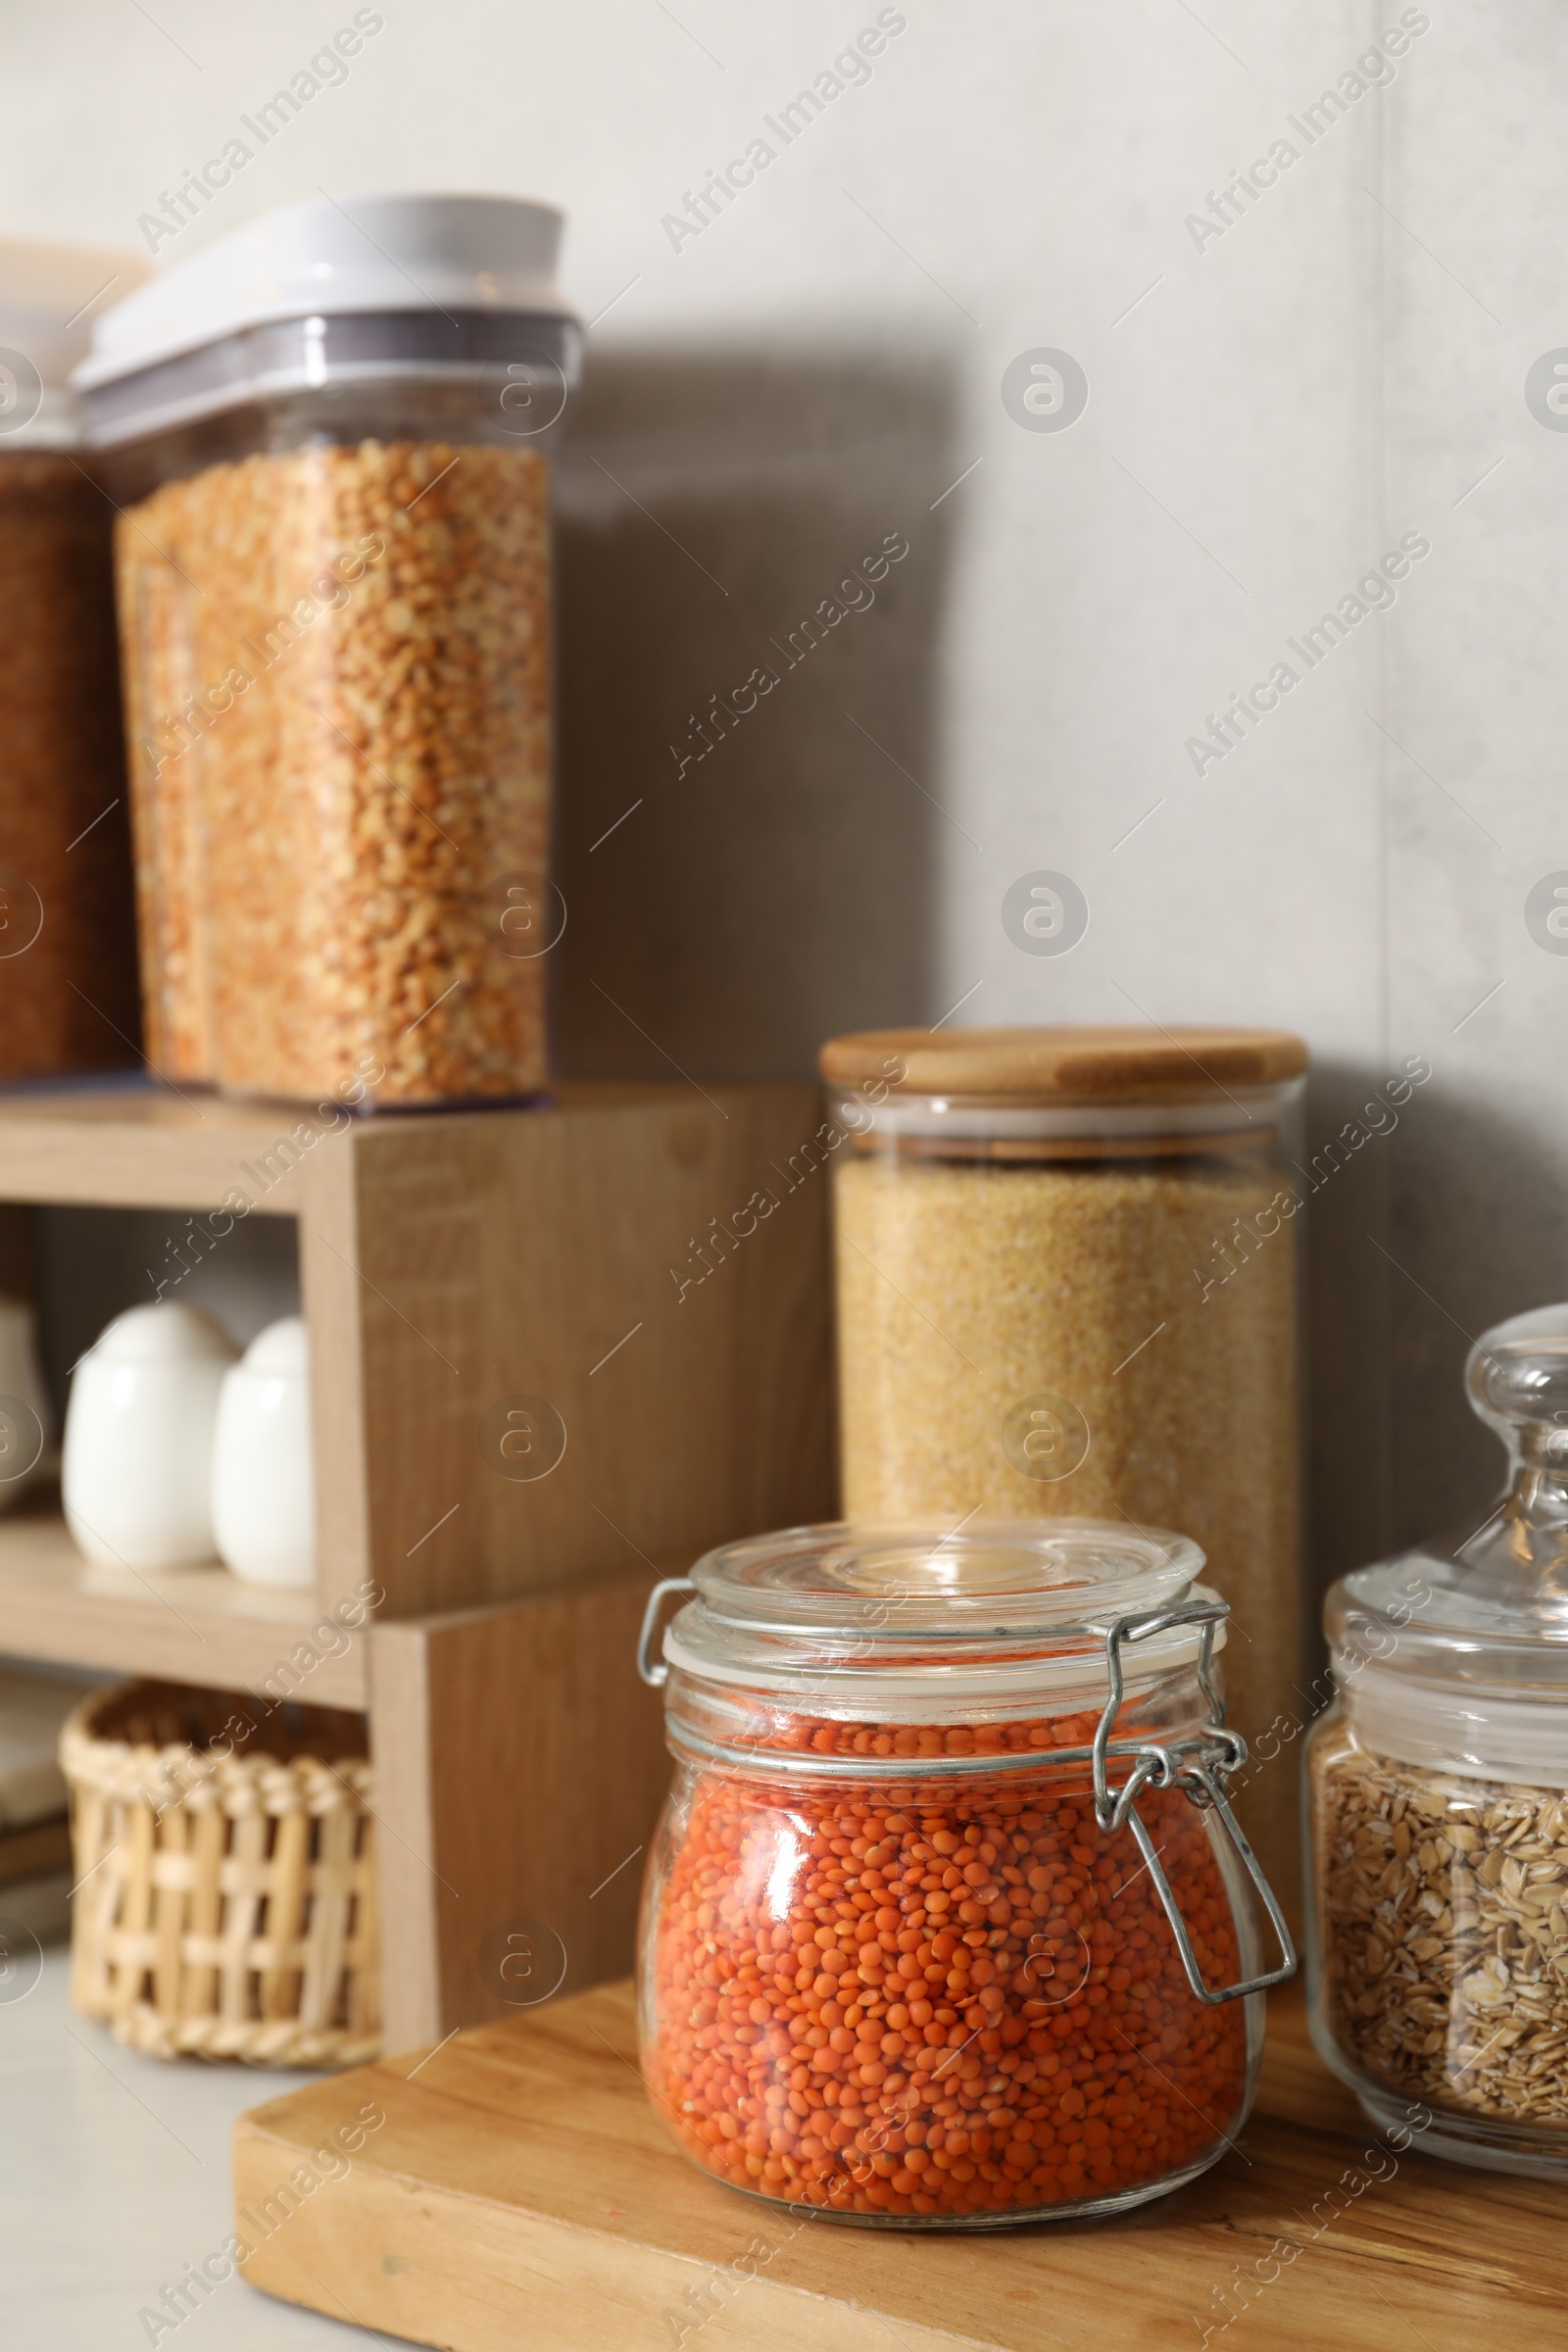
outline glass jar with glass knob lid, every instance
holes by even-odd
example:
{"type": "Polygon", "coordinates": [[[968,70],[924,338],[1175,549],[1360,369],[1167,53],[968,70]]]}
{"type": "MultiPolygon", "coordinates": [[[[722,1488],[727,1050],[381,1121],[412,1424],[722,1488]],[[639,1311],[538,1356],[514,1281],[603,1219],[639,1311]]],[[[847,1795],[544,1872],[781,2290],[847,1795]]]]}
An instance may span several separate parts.
{"type": "Polygon", "coordinates": [[[1311,2025],[1318,2049],[1380,2126],[1404,2115],[1412,2098],[1431,2106],[1435,2121],[1421,2142],[1430,2153],[1542,2177],[1568,2178],[1568,1303],[1518,1317],[1484,1335],[1465,1369],[1471,1405],[1509,1446],[1509,1485],[1483,1525],[1341,1579],[1325,1610],[1338,1696],[1308,1744],[1313,1920],[1308,1941],[1311,2025]]]}

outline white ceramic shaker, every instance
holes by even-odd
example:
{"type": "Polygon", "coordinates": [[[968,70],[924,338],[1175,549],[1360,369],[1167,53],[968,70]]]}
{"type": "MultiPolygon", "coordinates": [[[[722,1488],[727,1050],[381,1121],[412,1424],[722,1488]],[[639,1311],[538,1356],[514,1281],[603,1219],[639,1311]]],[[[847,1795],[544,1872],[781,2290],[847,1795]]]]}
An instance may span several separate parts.
{"type": "Polygon", "coordinates": [[[241,1360],[224,1374],[212,1465],[212,1515],[220,1555],[236,1576],[260,1586],[309,1588],[315,1580],[314,1496],[307,1332],[303,1319],[293,1315],[274,1322],[254,1339],[241,1360]]]}
{"type": "Polygon", "coordinates": [[[237,1352],[221,1327],[198,1309],[169,1301],[129,1309],[114,1320],[75,1367],[67,1410],[62,1476],[64,1511],[74,1543],[93,1561],[146,1571],[202,1563],[216,1553],[210,1501],[213,1439],[222,1376],[237,1352]]]}

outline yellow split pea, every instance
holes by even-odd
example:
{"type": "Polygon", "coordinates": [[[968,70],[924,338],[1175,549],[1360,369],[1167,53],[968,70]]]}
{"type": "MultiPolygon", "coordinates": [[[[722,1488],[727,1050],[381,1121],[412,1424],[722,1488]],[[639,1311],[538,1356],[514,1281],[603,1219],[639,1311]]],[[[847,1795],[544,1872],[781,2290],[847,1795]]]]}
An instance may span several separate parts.
{"type": "Polygon", "coordinates": [[[516,952],[545,945],[550,752],[550,564],[547,465],[533,449],[369,440],[259,454],[165,484],[121,521],[117,543],[150,1056],[171,1076],[213,1081],[241,1092],[322,1098],[379,1063],[378,1100],[407,1102],[528,1094],[546,1081],[543,956],[516,952]]]}

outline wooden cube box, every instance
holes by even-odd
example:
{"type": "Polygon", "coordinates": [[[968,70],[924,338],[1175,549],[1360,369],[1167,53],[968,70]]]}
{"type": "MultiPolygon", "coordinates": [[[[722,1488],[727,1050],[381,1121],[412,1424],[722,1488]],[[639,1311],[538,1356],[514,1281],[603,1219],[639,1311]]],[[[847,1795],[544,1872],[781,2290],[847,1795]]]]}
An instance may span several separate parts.
{"type": "Polygon", "coordinates": [[[800,1149],[821,1116],[812,1087],[567,1084],[553,1107],[366,1118],[133,1087],[59,1088],[0,1097],[0,1200],[194,1212],[217,1250],[243,1216],[295,1217],[312,1372],[319,1565],[314,1593],[267,1592],[212,1566],[146,1576],[81,1559],[52,1505],[0,1518],[0,1652],[369,1709],[379,1821],[389,2042],[413,2041],[506,2004],[487,1951],[520,1917],[560,1941],[573,1985],[624,1969],[639,1871],[630,1851],[645,1839],[665,1779],[657,1700],[636,1680],[632,1651],[641,1599],[654,1578],[724,1540],[832,1512],[834,1492],[826,1175],[800,1149]]]}

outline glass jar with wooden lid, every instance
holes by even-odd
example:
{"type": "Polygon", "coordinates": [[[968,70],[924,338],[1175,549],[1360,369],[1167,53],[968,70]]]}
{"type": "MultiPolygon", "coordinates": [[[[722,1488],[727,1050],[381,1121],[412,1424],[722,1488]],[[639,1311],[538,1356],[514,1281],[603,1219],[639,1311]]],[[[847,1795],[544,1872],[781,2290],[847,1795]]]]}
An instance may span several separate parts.
{"type": "MultiPolygon", "coordinates": [[[[1237,1727],[1254,1740],[1283,1715],[1294,1721],[1301,1646],[1298,1263],[1304,1183],[1296,1164],[1306,1048],[1289,1033],[1236,1028],[1062,1027],[858,1033],[830,1041],[820,1058],[843,1147],[836,1154],[835,1216],[844,1512],[858,1522],[1071,1514],[1185,1528],[1202,1547],[1236,1613],[1229,1681],[1237,1727]]],[[[1240,1797],[1242,1817],[1276,1884],[1298,1883],[1295,1796],[1254,1761],[1240,1797]]]]}

